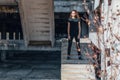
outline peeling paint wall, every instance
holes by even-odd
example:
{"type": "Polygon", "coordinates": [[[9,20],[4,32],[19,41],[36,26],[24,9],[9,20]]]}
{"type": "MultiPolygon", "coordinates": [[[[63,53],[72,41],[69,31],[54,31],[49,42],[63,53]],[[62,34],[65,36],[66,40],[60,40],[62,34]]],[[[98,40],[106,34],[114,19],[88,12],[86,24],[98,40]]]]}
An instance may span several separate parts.
{"type": "Polygon", "coordinates": [[[104,36],[100,39],[103,39],[104,44],[104,48],[109,48],[110,50],[110,56],[107,56],[104,50],[106,49],[102,49],[102,53],[103,52],[101,55],[102,57],[101,61],[102,59],[101,63],[102,62],[101,66],[103,71],[102,80],[120,80],[120,0],[112,0],[111,5],[110,5],[108,1],[110,0],[104,0],[104,3],[102,5],[102,16],[104,19],[102,20],[102,24],[104,28],[104,34],[100,36],[104,36]],[[110,65],[108,65],[108,62],[110,62],[110,65]]]}

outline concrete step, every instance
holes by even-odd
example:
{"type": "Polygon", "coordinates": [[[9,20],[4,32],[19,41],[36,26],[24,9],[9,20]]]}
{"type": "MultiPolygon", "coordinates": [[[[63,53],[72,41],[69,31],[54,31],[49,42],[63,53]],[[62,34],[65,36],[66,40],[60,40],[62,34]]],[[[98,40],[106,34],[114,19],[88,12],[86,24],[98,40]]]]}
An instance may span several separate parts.
{"type": "Polygon", "coordinates": [[[95,77],[94,67],[92,65],[86,64],[63,64],[61,67],[61,79],[64,80],[96,80],[95,77]]]}
{"type": "MultiPolygon", "coordinates": [[[[91,43],[91,40],[88,38],[80,38],[80,43],[91,43]]],[[[64,42],[65,40],[65,42],[69,40],[66,38],[65,37],[62,41],[64,42]]],[[[73,39],[73,42],[75,42],[75,39],[73,39]]]]}
{"type": "MultiPolygon", "coordinates": [[[[73,40],[72,47],[71,47],[71,56],[70,57],[71,57],[71,60],[67,60],[67,48],[68,48],[68,41],[67,40],[65,40],[62,42],[62,46],[61,46],[61,61],[64,64],[66,63],[66,64],[71,62],[73,64],[75,62],[75,63],[84,63],[84,61],[80,61],[78,60],[78,53],[77,54],[76,43],[73,40]],[[72,61],[72,60],[74,60],[72,61]],[[76,61],[75,61],[76,60],[76,61]]],[[[85,64],[87,62],[89,63],[89,61],[88,62],[89,58],[86,56],[86,52],[89,52],[90,54],[92,54],[92,50],[88,48],[88,46],[90,43],[80,43],[80,47],[81,47],[81,54],[82,54],[82,59],[85,60],[85,64]]]]}
{"type": "MultiPolygon", "coordinates": [[[[21,80],[60,80],[61,79],[40,79],[38,78],[39,79],[34,78],[36,79],[30,78],[26,78],[21,80]]],[[[10,77],[6,78],[0,78],[0,80],[20,80],[19,78],[13,78],[10,77]]]]}
{"type": "Polygon", "coordinates": [[[56,79],[60,80],[60,65],[50,64],[38,64],[40,63],[36,64],[26,63],[27,64],[23,63],[19,64],[20,63],[12,63],[8,62],[10,63],[4,63],[2,64],[1,62],[0,67],[0,80],[56,80],[56,79]]]}
{"type": "Polygon", "coordinates": [[[8,50],[7,55],[7,61],[18,62],[35,63],[33,62],[38,63],[36,62],[43,63],[48,63],[55,64],[59,63],[60,65],[61,61],[61,54],[60,53],[62,52],[58,51],[24,51],[26,52],[22,51],[24,52],[20,51],[21,52],[18,51],[14,52],[16,51],[11,51],[10,53],[8,50]]]}
{"type": "Polygon", "coordinates": [[[64,80],[96,80],[95,76],[95,72],[92,62],[92,60],[87,57],[86,54],[87,50],[90,54],[92,54],[92,50],[88,48],[88,44],[91,44],[89,43],[80,43],[81,49],[82,59],[84,60],[79,60],[78,58],[78,54],[76,48],[75,44],[76,45],[74,41],[73,42],[71,50],[71,56],[70,54],[71,59],[69,60],[67,60],[67,50],[68,44],[67,40],[62,42],[61,53],[61,79],[64,80]]]}
{"type": "Polygon", "coordinates": [[[81,60],[75,59],[77,60],[73,59],[75,60],[63,60],[62,64],[88,64],[90,62],[87,60],[81,60]]]}

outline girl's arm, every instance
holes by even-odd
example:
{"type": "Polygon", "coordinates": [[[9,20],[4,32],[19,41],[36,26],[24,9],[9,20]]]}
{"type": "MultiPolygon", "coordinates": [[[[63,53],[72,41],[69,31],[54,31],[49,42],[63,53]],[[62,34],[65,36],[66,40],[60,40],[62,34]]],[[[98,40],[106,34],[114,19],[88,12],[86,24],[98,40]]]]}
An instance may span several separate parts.
{"type": "Polygon", "coordinates": [[[70,38],[70,22],[68,22],[68,26],[67,30],[68,36],[68,41],[70,38]]]}
{"type": "Polygon", "coordinates": [[[79,20],[78,25],[78,31],[79,29],[78,34],[78,38],[80,38],[81,27],[80,22],[79,20]]]}
{"type": "Polygon", "coordinates": [[[70,35],[70,23],[68,21],[68,26],[67,31],[69,37],[70,35]]]}

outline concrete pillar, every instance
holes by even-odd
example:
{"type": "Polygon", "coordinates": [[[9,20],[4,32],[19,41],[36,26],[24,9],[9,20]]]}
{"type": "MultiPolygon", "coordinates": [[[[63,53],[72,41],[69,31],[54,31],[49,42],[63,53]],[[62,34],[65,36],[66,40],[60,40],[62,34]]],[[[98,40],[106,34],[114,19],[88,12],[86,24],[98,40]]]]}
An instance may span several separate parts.
{"type": "Polygon", "coordinates": [[[1,61],[3,61],[3,63],[6,59],[6,51],[4,50],[2,50],[1,55],[1,61]]]}

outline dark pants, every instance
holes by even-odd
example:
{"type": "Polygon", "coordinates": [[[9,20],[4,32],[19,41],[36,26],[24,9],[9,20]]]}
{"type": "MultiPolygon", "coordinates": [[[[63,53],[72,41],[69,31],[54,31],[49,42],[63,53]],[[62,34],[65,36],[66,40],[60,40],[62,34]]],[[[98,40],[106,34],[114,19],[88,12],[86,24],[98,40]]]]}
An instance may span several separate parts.
{"type": "MultiPolygon", "coordinates": [[[[78,38],[78,36],[70,36],[70,39],[68,41],[68,55],[70,55],[71,51],[72,44],[73,38],[75,38],[76,44],[76,48],[79,49],[80,49],[80,42],[78,38]]],[[[79,57],[81,55],[81,51],[79,51],[77,50],[79,57]]]]}

